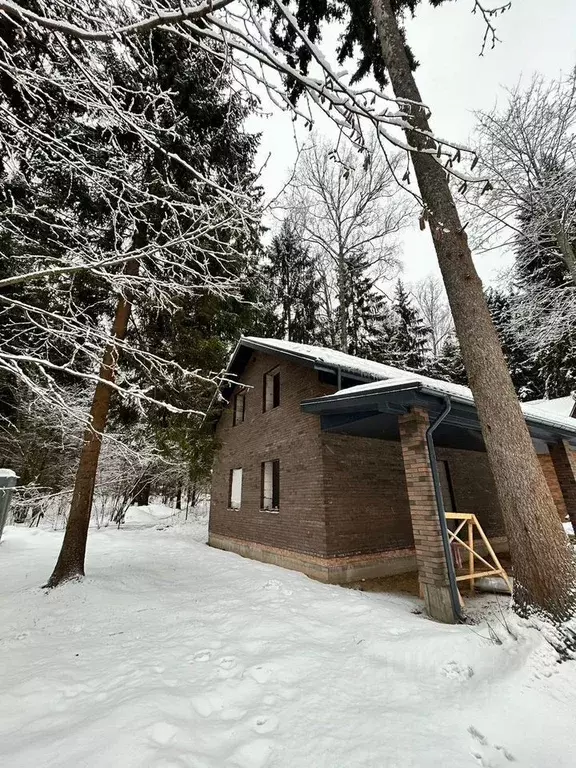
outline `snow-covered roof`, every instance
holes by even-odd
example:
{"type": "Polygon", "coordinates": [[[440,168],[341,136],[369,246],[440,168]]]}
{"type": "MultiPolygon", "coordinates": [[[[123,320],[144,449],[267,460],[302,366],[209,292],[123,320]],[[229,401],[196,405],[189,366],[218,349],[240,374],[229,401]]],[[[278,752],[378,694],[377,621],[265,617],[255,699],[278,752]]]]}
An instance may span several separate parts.
{"type": "Polygon", "coordinates": [[[372,361],[325,347],[310,345],[270,338],[241,337],[239,345],[247,342],[249,346],[265,347],[272,351],[288,354],[308,359],[313,362],[322,363],[331,366],[338,367],[347,372],[358,374],[363,377],[378,380],[388,379],[397,376],[410,377],[411,373],[398,368],[372,361]]]}
{"type": "MultiPolygon", "coordinates": [[[[232,358],[234,358],[240,346],[244,345],[256,349],[300,358],[317,365],[322,364],[368,379],[373,379],[368,383],[343,389],[334,394],[327,395],[325,399],[348,398],[358,395],[390,390],[395,386],[405,387],[411,384],[422,387],[431,392],[446,395],[460,402],[473,405],[474,399],[471,391],[468,387],[436,379],[320,346],[302,344],[294,342],[269,338],[249,337],[242,337],[232,358]]],[[[529,418],[550,426],[576,432],[576,419],[572,418],[567,411],[548,407],[554,400],[521,403],[522,411],[529,418]]]]}
{"type": "Polygon", "coordinates": [[[525,405],[537,407],[540,410],[549,412],[549,413],[563,416],[572,417],[576,409],[576,401],[572,395],[569,396],[551,399],[544,399],[529,401],[525,405]]]}

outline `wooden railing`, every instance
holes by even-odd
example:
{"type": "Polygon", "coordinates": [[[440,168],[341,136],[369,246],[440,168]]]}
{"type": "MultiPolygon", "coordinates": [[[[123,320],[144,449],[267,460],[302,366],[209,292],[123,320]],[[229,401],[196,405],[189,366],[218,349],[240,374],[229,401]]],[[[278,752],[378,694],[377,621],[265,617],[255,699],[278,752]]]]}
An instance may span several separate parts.
{"type": "Polygon", "coordinates": [[[454,531],[448,530],[452,551],[457,546],[462,547],[468,555],[468,572],[456,576],[456,581],[470,581],[470,591],[474,592],[476,579],[491,576],[499,576],[503,579],[511,593],[512,587],[510,580],[475,515],[462,513],[445,513],[446,520],[459,521],[454,531]],[[487,550],[487,559],[478,553],[475,548],[475,532],[480,537],[487,550]],[[477,560],[484,566],[489,570],[476,570],[477,560]]]}

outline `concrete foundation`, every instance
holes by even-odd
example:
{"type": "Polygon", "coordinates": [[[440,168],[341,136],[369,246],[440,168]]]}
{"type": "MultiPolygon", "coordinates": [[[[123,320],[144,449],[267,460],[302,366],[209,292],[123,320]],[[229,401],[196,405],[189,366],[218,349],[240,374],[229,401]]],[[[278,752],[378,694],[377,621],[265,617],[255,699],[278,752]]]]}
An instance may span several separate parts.
{"type": "Polygon", "coordinates": [[[332,584],[346,584],[366,579],[371,579],[413,572],[417,569],[414,549],[397,550],[356,556],[345,556],[326,558],[271,547],[220,535],[210,534],[208,544],[213,547],[232,552],[245,557],[301,572],[319,581],[332,584]]]}

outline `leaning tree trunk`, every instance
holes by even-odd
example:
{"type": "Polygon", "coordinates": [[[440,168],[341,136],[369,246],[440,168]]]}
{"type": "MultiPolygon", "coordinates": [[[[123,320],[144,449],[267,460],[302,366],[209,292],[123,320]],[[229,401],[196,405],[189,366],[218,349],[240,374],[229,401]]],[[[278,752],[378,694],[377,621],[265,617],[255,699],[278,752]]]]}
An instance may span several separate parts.
{"type": "MultiPolygon", "coordinates": [[[[415,151],[410,154],[424,204],[470,384],[474,397],[503,516],[514,570],[514,600],[517,611],[526,613],[538,608],[557,623],[564,620],[573,612],[573,591],[576,574],[571,551],[524,420],[472,258],[466,235],[460,221],[445,173],[435,154],[415,151]]],[[[421,103],[421,98],[408,62],[402,38],[389,0],[372,0],[372,8],[384,59],[396,97],[421,103]]],[[[436,145],[420,133],[406,130],[409,145],[421,150],[436,145]]],[[[431,131],[424,110],[416,107],[412,111],[412,125],[423,131],[431,131]]]]}
{"type": "MultiPolygon", "coordinates": [[[[84,433],[84,439],[75,481],[69,516],[62,546],[55,568],[46,585],[48,587],[55,587],[64,582],[84,576],[84,568],[87,538],[102,438],[107,422],[112,391],[107,382],[113,382],[119,353],[116,345],[113,340],[105,348],[99,372],[99,380],[94,393],[89,418],[89,424],[84,433]]],[[[115,340],[124,340],[131,312],[131,301],[129,296],[121,296],[118,301],[110,336],[115,340]]],[[[139,270],[139,263],[135,260],[127,262],[124,273],[135,277],[139,270]]]]}

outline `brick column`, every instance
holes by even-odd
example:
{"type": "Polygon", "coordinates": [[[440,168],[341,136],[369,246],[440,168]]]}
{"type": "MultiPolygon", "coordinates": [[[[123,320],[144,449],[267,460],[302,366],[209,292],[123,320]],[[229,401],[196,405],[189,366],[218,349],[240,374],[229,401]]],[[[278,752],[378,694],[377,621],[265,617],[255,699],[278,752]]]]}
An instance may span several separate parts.
{"type": "Polygon", "coordinates": [[[576,479],[570,454],[571,450],[568,444],[564,440],[553,444],[548,445],[551,458],[562,493],[568,515],[575,533],[576,533],[576,479]]]}
{"type": "Polygon", "coordinates": [[[455,619],[450,594],[447,568],[442,542],[429,455],[426,440],[426,431],[429,425],[428,411],[418,408],[412,408],[410,413],[399,417],[399,429],[414,538],[420,586],[423,594],[426,610],[431,617],[446,623],[454,623],[455,619]]]}

